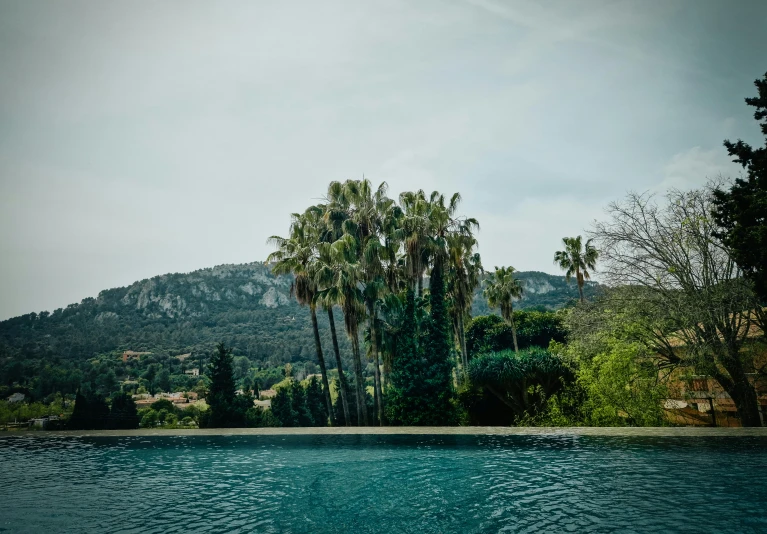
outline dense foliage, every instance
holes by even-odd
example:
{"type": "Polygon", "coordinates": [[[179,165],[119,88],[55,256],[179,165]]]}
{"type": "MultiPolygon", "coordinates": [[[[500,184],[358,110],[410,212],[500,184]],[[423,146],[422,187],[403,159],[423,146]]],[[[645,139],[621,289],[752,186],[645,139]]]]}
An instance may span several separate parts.
{"type": "MultiPolygon", "coordinates": [[[[547,348],[552,340],[559,343],[565,342],[566,330],[563,323],[564,314],[562,312],[516,311],[513,318],[517,328],[518,347],[523,349],[533,346],[547,348]]],[[[508,348],[513,348],[513,339],[511,326],[500,317],[495,315],[477,316],[468,324],[466,331],[467,348],[470,357],[489,352],[496,352],[508,348]]]]}
{"type": "MultiPolygon", "coordinates": [[[[192,390],[205,383],[204,369],[216,344],[222,340],[233,347],[237,388],[267,389],[284,378],[282,370],[286,363],[292,363],[298,374],[306,375],[318,372],[309,312],[288,298],[292,276],[275,277],[266,265],[255,264],[223,266],[187,274],[164,275],[123,288],[103,291],[99,296],[54,312],[33,313],[0,322],[0,384],[22,388],[29,397],[40,400],[58,392],[73,396],[81,385],[107,397],[121,390],[142,388],[149,393],[192,390]],[[121,356],[124,350],[152,352],[123,363],[121,356]],[[200,377],[184,375],[185,370],[201,368],[200,377]],[[184,354],[192,355],[182,360],[175,357],[184,354]],[[160,302],[172,304],[162,309],[160,302]],[[120,384],[127,381],[137,384],[120,384]]],[[[564,283],[564,278],[537,273],[517,273],[525,285],[536,292],[527,292],[517,306],[521,309],[538,306],[560,307],[577,296],[577,289],[564,283]]],[[[317,313],[318,327],[323,347],[333,347],[327,313],[317,313]]],[[[339,354],[346,369],[351,368],[351,344],[345,335],[337,335],[339,354]]],[[[477,287],[471,306],[474,313],[483,314],[492,313],[477,287]]],[[[328,369],[338,368],[333,358],[328,361],[328,369]]]]}
{"type": "MultiPolygon", "coordinates": [[[[485,354],[471,360],[469,367],[469,375],[473,384],[485,388],[509,409],[510,409],[516,421],[526,415],[534,415],[542,409],[547,399],[560,391],[571,378],[571,371],[559,357],[552,354],[547,350],[537,347],[532,347],[518,352],[510,350],[485,354]]],[[[482,417],[486,414],[478,413],[477,417],[482,417]]]]}
{"type": "MultiPolygon", "coordinates": [[[[638,310],[624,300],[625,296],[621,290],[613,290],[586,306],[571,310],[565,317],[566,328],[570,333],[568,345],[556,345],[557,352],[576,372],[576,382],[567,393],[578,398],[577,411],[568,412],[561,399],[557,399],[558,404],[550,406],[563,424],[583,424],[591,426],[658,426],[664,424],[662,405],[667,395],[669,368],[663,372],[662,359],[643,329],[642,320],[638,310]]],[[[563,402],[571,400],[564,396],[563,402]]]]}
{"type": "Polygon", "coordinates": [[[273,426],[270,416],[265,413],[262,408],[254,406],[254,397],[252,391],[243,391],[240,395],[236,392],[231,348],[226,347],[224,343],[219,343],[211,360],[209,373],[210,377],[210,385],[207,395],[208,410],[203,413],[200,422],[200,426],[212,428],[221,427],[244,427],[273,426]]]}
{"type": "Polygon", "coordinates": [[[748,105],[755,108],[754,117],[760,124],[761,131],[765,138],[765,147],[754,148],[740,139],[735,144],[728,140],[724,142],[730,156],[746,170],[746,178],[737,178],[727,191],[719,189],[714,193],[715,212],[716,221],[721,228],[720,235],[731,251],[734,259],[754,284],[762,305],[767,305],[767,72],[763,78],[755,81],[759,96],[744,99],[748,105]]]}
{"type": "Polygon", "coordinates": [[[636,310],[638,324],[645,333],[645,344],[662,357],[667,367],[691,366],[699,373],[713,377],[730,396],[744,426],[761,426],[760,409],[754,384],[748,377],[759,370],[752,356],[743,350],[753,337],[765,335],[762,310],[752,289],[728,249],[717,236],[717,226],[711,215],[713,208],[711,187],[688,191],[670,191],[665,202],[659,202],[650,195],[629,194],[624,200],[612,203],[608,209],[609,220],[595,224],[595,233],[602,251],[604,277],[615,287],[621,287],[620,299],[615,305],[627,310],[636,310]]]}
{"type": "Polygon", "coordinates": [[[271,411],[279,426],[286,427],[302,427],[327,426],[329,416],[325,406],[323,386],[315,377],[311,377],[306,384],[292,379],[285,385],[279,388],[276,395],[272,400],[271,411]]]}
{"type": "Polygon", "coordinates": [[[454,394],[451,374],[453,365],[451,356],[450,327],[445,302],[445,290],[442,268],[438,265],[432,272],[429,299],[430,315],[422,320],[420,329],[425,334],[418,338],[418,316],[416,312],[414,291],[406,291],[405,322],[399,336],[399,351],[394,355],[391,376],[391,386],[387,393],[387,417],[390,424],[438,426],[456,424],[457,416],[453,400],[454,394]]]}
{"type": "Polygon", "coordinates": [[[103,397],[92,392],[78,392],[75,399],[73,411],[68,421],[67,428],[71,430],[131,429],[139,427],[139,419],[135,402],[129,395],[122,393],[115,395],[111,403],[111,409],[103,397]]]}

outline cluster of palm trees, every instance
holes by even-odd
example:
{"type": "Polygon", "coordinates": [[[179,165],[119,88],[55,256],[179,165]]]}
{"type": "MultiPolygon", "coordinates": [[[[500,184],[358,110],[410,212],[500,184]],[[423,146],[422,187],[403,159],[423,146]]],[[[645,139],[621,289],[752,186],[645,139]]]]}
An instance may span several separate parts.
{"type": "Polygon", "coordinates": [[[274,274],[293,274],[294,280],[291,290],[300,304],[309,306],[314,333],[315,346],[323,383],[325,399],[332,425],[337,424],[332,405],[325,361],[318,328],[317,309],[323,310],[328,316],[340,385],[339,392],[345,423],[350,425],[350,401],[335,329],[334,307],[343,311],[344,327],[351,343],[357,423],[367,425],[372,422],[367,409],[360,333],[367,342],[366,360],[373,362],[375,421],[380,425],[384,420],[384,394],[398,348],[407,293],[411,292],[422,303],[426,274],[438,267],[445,280],[445,299],[459,359],[457,367],[466,368],[465,320],[469,316],[474,290],[480,282],[482,267],[474,234],[480,226],[475,219],[458,216],[457,211],[461,198],[458,192],[448,199],[437,191],[428,196],[422,190],[402,193],[397,202],[387,196],[387,186],[384,182],[376,188],[366,179],[330,183],[323,202],[293,215],[288,237],[273,236],[268,241],[277,248],[266,260],[272,264],[274,274]]]}
{"type": "MultiPolygon", "coordinates": [[[[484,295],[490,307],[499,309],[502,317],[511,327],[515,353],[519,353],[516,328],[513,316],[513,301],[522,298],[523,288],[521,281],[515,277],[515,268],[510,267],[495,267],[495,272],[490,274],[485,281],[484,295]]],[[[581,235],[574,237],[566,237],[562,239],[565,249],[555,253],[554,263],[565,271],[565,277],[568,282],[575,275],[581,304],[585,302],[583,287],[586,280],[590,279],[590,270],[594,270],[599,255],[597,250],[592,244],[592,239],[587,240],[584,245],[581,235]]]]}
{"type": "MultiPolygon", "coordinates": [[[[275,274],[293,274],[291,291],[300,304],[309,307],[327,409],[332,426],[337,424],[331,400],[328,376],[317,319],[317,309],[327,313],[339,382],[339,394],[345,425],[352,421],[349,395],[353,393],[357,424],[369,425],[372,421],[367,409],[360,336],[366,341],[365,361],[372,361],[374,372],[373,402],[375,407],[374,422],[383,424],[385,394],[396,356],[424,336],[405,327],[408,292],[423,308],[425,276],[437,268],[445,290],[444,297],[454,341],[457,373],[455,380],[466,380],[468,361],[464,324],[469,317],[475,289],[480,285],[483,271],[475,234],[480,227],[476,219],[457,216],[461,196],[457,193],[448,198],[436,191],[428,196],[421,190],[399,194],[399,203],[387,196],[387,183],[382,183],[376,189],[368,179],[330,182],[324,201],[292,215],[288,237],[272,236],[268,241],[277,248],[267,259],[275,274]],[[353,392],[349,390],[338,343],[334,311],[337,306],[342,311],[344,328],[351,344],[354,380],[353,392]],[[416,338],[404,340],[403,335],[416,338]]],[[[513,267],[498,267],[485,281],[485,295],[491,307],[499,307],[504,319],[511,324],[515,351],[518,347],[513,315],[513,301],[522,297],[522,286],[513,267]]],[[[555,262],[577,278],[581,299],[583,281],[596,260],[596,252],[588,241],[583,251],[580,237],[563,239],[567,250],[556,253],[555,262]]]]}

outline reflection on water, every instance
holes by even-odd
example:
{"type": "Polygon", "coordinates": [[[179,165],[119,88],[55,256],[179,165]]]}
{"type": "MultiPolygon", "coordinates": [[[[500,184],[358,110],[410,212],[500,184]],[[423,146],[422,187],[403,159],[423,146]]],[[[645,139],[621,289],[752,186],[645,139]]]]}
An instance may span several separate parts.
{"type": "Polygon", "coordinates": [[[27,437],[0,438],[0,532],[163,532],[281,532],[296,533],[349,532],[697,532],[767,532],[767,438],[656,438],[568,436],[205,436],[89,438],[43,438],[27,437]]]}

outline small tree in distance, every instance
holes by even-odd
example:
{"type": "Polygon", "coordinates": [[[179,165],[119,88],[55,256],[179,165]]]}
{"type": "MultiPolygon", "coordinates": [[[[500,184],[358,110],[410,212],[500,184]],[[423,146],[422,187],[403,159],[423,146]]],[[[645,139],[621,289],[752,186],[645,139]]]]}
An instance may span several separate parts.
{"type": "Polygon", "coordinates": [[[523,290],[520,281],[514,275],[515,271],[514,267],[496,267],[495,272],[491,274],[486,283],[484,294],[491,308],[499,307],[504,320],[509,323],[512,329],[513,341],[515,352],[519,353],[516,328],[513,316],[513,299],[522,297],[523,290]]]}
{"type": "Polygon", "coordinates": [[[584,247],[582,244],[582,238],[580,235],[574,238],[566,237],[562,240],[566,250],[555,252],[554,263],[558,265],[561,269],[566,271],[565,276],[568,283],[573,274],[576,278],[581,304],[585,301],[583,290],[585,280],[590,279],[589,269],[594,270],[599,254],[596,248],[591,245],[592,239],[587,240],[584,247]]]}
{"type": "Polygon", "coordinates": [[[211,382],[207,401],[210,407],[210,413],[206,422],[208,427],[224,427],[233,425],[235,390],[232,349],[226,347],[223,342],[218,344],[211,359],[210,368],[210,376],[211,382]]]}

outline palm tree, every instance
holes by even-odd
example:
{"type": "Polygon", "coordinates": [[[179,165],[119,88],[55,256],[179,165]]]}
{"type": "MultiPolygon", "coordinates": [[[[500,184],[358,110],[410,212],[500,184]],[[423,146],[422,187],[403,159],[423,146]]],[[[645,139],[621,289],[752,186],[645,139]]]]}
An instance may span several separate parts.
{"type": "Polygon", "coordinates": [[[339,393],[346,426],[351,426],[351,419],[347,396],[348,386],[344,372],[341,358],[335,323],[334,306],[341,303],[329,299],[328,295],[322,296],[322,289],[332,283],[332,269],[326,268],[331,266],[332,262],[329,251],[329,246],[338,236],[338,232],[334,232],[333,228],[325,224],[324,217],[326,206],[318,205],[311,208],[320,218],[316,222],[320,242],[317,249],[318,253],[313,268],[316,284],[319,290],[318,301],[322,303],[327,312],[332,341],[339,377],[339,393]]]}
{"type": "Polygon", "coordinates": [[[404,253],[406,272],[412,289],[417,288],[418,297],[422,297],[423,285],[423,276],[428,266],[429,206],[423,189],[416,192],[405,192],[400,195],[400,203],[404,214],[401,227],[398,231],[398,240],[404,242],[404,253]]]}
{"type": "Polygon", "coordinates": [[[475,289],[479,284],[479,278],[483,270],[480,255],[473,252],[477,240],[472,235],[454,233],[447,238],[448,248],[447,291],[450,301],[450,311],[453,321],[454,332],[461,354],[461,366],[465,378],[468,367],[468,358],[465,335],[465,319],[470,317],[471,307],[475,289]]]}
{"type": "Polygon", "coordinates": [[[513,300],[522,296],[523,290],[519,279],[514,276],[515,270],[512,266],[507,267],[495,267],[495,272],[491,274],[485,283],[486,287],[483,294],[487,298],[488,304],[491,308],[500,308],[501,314],[503,318],[511,327],[515,352],[519,353],[517,338],[516,329],[513,317],[513,300]]]}
{"type": "Polygon", "coordinates": [[[388,290],[387,280],[390,276],[391,244],[389,234],[392,223],[398,217],[399,209],[394,202],[386,196],[387,186],[385,182],[374,188],[368,179],[348,180],[342,184],[336,183],[331,184],[328,194],[328,220],[340,225],[344,235],[349,237],[355,243],[346,247],[348,260],[359,264],[364,274],[362,289],[368,327],[369,354],[374,366],[374,395],[379,425],[383,420],[383,403],[382,382],[379,353],[378,311],[379,303],[388,290]]]}
{"type": "Polygon", "coordinates": [[[316,313],[316,301],[317,289],[312,271],[316,253],[317,238],[315,221],[316,215],[310,210],[302,214],[293,214],[289,238],[273,236],[267,241],[278,249],[267,257],[267,262],[276,262],[272,270],[274,274],[294,274],[294,280],[291,286],[291,294],[295,296],[301,306],[308,305],[310,309],[316,352],[321,372],[328,414],[332,425],[336,423],[331,401],[329,384],[320,338],[316,313]]]}
{"type": "MultiPolygon", "coordinates": [[[[336,233],[323,222],[321,226],[322,230],[320,237],[320,241],[317,246],[317,256],[314,271],[315,282],[319,291],[317,301],[322,304],[327,312],[331,338],[333,342],[333,350],[335,354],[339,385],[338,392],[341,399],[341,404],[344,414],[344,420],[347,426],[351,426],[351,419],[349,409],[349,402],[347,398],[348,385],[346,381],[346,377],[341,359],[341,352],[338,346],[338,337],[336,333],[336,321],[333,306],[341,304],[337,294],[333,295],[322,290],[333,284],[332,259],[330,253],[330,244],[335,241],[336,233]],[[332,300],[334,295],[337,300],[332,300]]],[[[323,218],[327,208],[321,204],[312,208],[322,214],[323,218]]]]}
{"type": "Polygon", "coordinates": [[[380,314],[378,331],[380,334],[380,350],[382,357],[382,364],[383,370],[382,377],[389,377],[392,370],[393,361],[396,356],[398,342],[403,321],[404,303],[400,295],[389,292],[381,302],[379,309],[380,314]]]}
{"type": "Polygon", "coordinates": [[[358,425],[368,425],[368,416],[359,344],[359,325],[364,316],[365,311],[363,294],[360,288],[364,280],[364,274],[359,263],[353,261],[356,242],[351,236],[345,235],[332,243],[319,243],[320,255],[328,258],[328,262],[321,265],[315,275],[315,280],[323,280],[323,287],[319,295],[319,300],[325,304],[336,303],[340,305],[343,312],[345,330],[352,345],[358,425]]]}
{"type": "MultiPolygon", "coordinates": [[[[462,354],[462,366],[465,370],[468,364],[464,331],[464,317],[470,313],[473,292],[479,282],[479,275],[482,269],[480,256],[472,251],[477,243],[473,233],[480,228],[477,219],[455,216],[462,196],[458,193],[454,193],[447,204],[444,194],[434,191],[424,203],[421,209],[425,214],[427,230],[424,253],[422,257],[424,265],[431,263],[434,267],[442,267],[446,281],[446,294],[449,299],[454,333],[462,354]]],[[[424,198],[423,193],[419,192],[415,197],[424,198]]]]}
{"type": "Polygon", "coordinates": [[[590,279],[590,274],[588,269],[594,270],[599,253],[595,247],[591,245],[592,239],[587,240],[584,247],[582,244],[582,238],[580,235],[574,238],[563,237],[564,250],[555,253],[554,261],[561,269],[566,271],[565,276],[568,282],[573,275],[575,275],[578,287],[581,303],[585,302],[583,290],[584,281],[590,279]]]}

